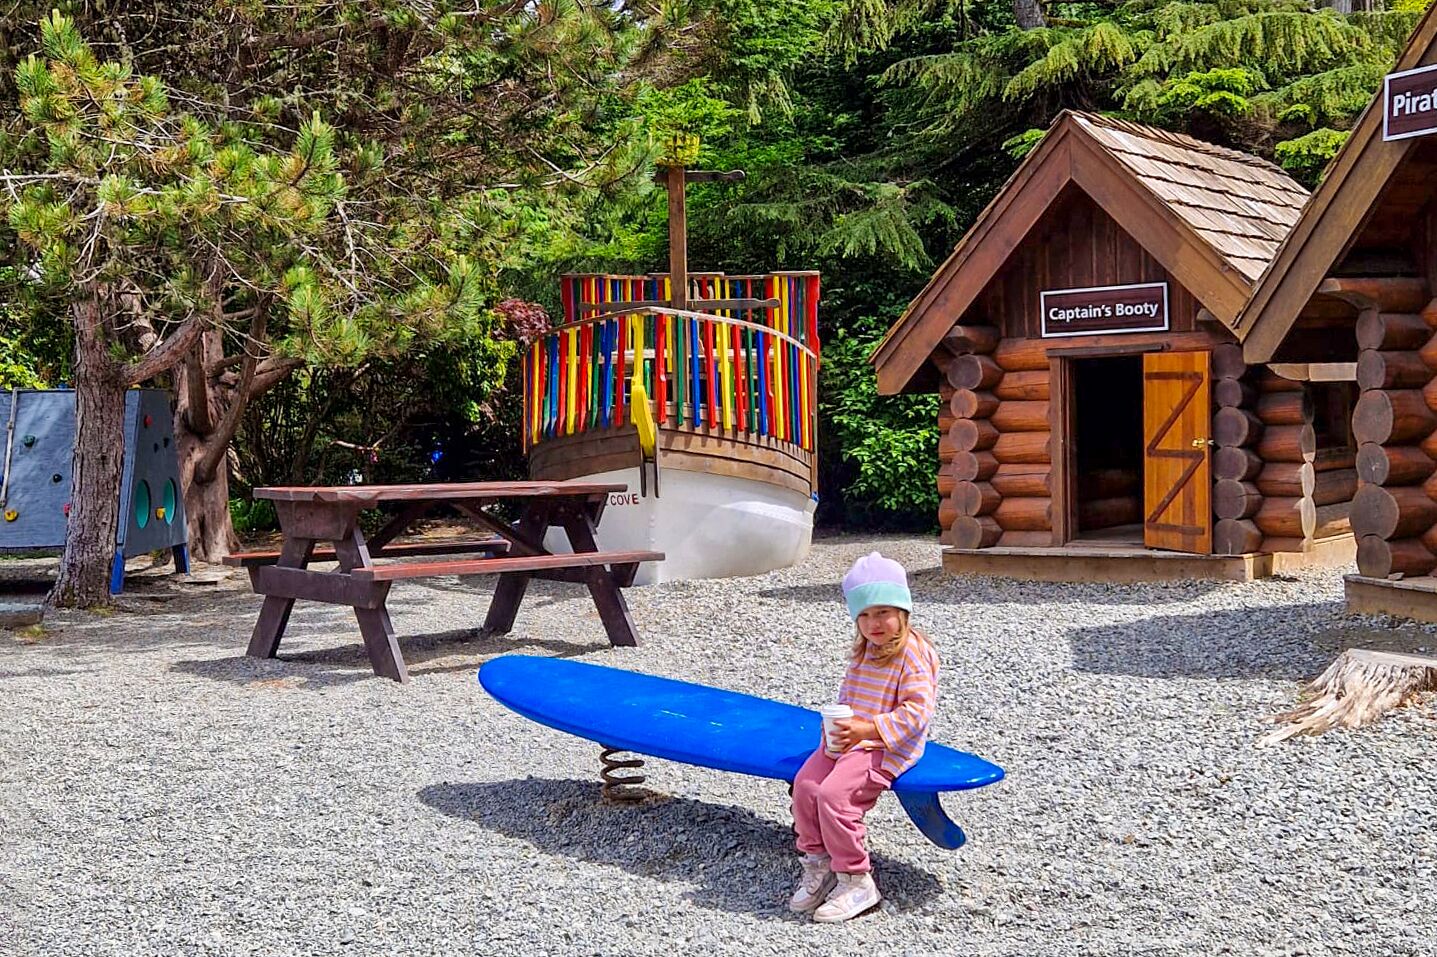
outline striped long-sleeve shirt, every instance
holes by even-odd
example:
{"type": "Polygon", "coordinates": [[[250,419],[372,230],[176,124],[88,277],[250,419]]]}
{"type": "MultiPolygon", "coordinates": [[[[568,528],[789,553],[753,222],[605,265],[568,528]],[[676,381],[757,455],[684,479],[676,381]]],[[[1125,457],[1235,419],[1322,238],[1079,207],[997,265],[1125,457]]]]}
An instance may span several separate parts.
{"type": "Polygon", "coordinates": [[[886,752],[881,769],[896,777],[919,760],[924,750],[927,733],[936,705],[939,659],[927,637],[912,631],[902,653],[884,663],[874,662],[866,649],[863,660],[849,663],[840,691],[838,701],[851,707],[856,715],[875,722],[881,741],[860,743],[859,747],[882,748],[886,752]]]}

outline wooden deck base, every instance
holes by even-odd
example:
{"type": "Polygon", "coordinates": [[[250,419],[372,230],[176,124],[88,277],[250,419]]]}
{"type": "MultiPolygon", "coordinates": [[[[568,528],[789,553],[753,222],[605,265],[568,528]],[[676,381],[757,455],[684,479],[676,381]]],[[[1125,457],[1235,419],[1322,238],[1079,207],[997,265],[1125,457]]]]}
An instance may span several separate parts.
{"type": "Polygon", "coordinates": [[[950,574],[999,576],[1028,581],[1121,583],[1189,579],[1204,580],[1249,581],[1302,568],[1342,566],[1355,560],[1355,542],[1351,536],[1341,536],[1317,542],[1308,552],[1252,553],[1236,556],[1197,555],[1149,549],[1133,544],[1075,542],[1063,547],[1045,547],[965,549],[944,548],[942,565],[950,574]]]}
{"type": "Polygon", "coordinates": [[[1346,611],[1356,614],[1383,614],[1427,622],[1437,622],[1437,577],[1423,576],[1394,580],[1380,579],[1353,574],[1344,576],[1346,611]]]}

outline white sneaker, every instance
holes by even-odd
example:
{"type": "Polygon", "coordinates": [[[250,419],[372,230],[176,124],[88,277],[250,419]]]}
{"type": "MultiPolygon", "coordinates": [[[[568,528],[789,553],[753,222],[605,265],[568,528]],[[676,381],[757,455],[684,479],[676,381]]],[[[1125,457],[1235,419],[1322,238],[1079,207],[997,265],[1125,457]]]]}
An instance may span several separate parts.
{"type": "Polygon", "coordinates": [[[802,858],[802,872],[798,885],[789,902],[790,909],[797,913],[806,913],[819,906],[834,887],[837,879],[831,868],[831,864],[829,855],[811,854],[804,854],[802,858]]]}
{"type": "Polygon", "coordinates": [[[882,898],[870,873],[855,874],[839,873],[835,889],[815,912],[813,919],[821,923],[837,923],[853,918],[877,905],[882,898]]]}

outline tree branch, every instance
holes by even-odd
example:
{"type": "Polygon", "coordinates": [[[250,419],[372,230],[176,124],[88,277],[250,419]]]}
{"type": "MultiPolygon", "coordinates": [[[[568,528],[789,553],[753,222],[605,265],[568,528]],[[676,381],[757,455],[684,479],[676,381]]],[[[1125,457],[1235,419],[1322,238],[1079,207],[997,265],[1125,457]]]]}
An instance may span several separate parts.
{"type": "Polygon", "coordinates": [[[220,464],[226,461],[229,447],[239,427],[251,396],[251,389],[260,361],[260,352],[267,335],[267,325],[270,297],[266,294],[257,302],[251,318],[250,328],[244,343],[244,349],[239,378],[233,397],[220,421],[208,438],[205,452],[195,469],[195,481],[203,484],[213,481],[220,464]]]}

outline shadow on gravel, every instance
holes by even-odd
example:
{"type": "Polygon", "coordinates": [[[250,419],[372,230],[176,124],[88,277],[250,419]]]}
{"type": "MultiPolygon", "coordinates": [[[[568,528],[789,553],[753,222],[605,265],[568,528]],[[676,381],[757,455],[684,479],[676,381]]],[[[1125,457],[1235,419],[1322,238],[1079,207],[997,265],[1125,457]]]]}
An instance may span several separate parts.
{"type": "MultiPolygon", "coordinates": [[[[175,661],[171,670],[244,686],[257,681],[293,680],[293,686],[317,690],[372,680],[385,681],[375,675],[356,629],[354,643],[286,654],[283,642],[278,658],[265,660],[239,655],[213,659],[175,661]]],[[[606,640],[583,644],[532,637],[516,632],[505,635],[483,636],[477,630],[461,629],[447,632],[399,637],[399,643],[412,679],[435,674],[476,671],[485,660],[508,653],[539,653],[554,657],[576,657],[610,648],[606,640]]]]}
{"type": "Polygon", "coordinates": [[[1069,630],[1068,636],[1075,671],[1152,678],[1268,678],[1293,680],[1309,678],[1331,658],[1314,644],[1315,634],[1303,626],[1293,627],[1294,613],[1340,616],[1343,607],[1340,601],[1313,604],[1180,615],[1157,615],[1133,623],[1069,630]]]}
{"type": "MultiPolygon", "coordinates": [[[[967,605],[988,603],[1133,605],[1176,604],[1195,600],[1219,588],[1232,587],[1229,583],[1209,581],[1152,582],[1133,584],[1033,582],[979,576],[953,576],[937,566],[909,572],[909,584],[917,608],[932,604],[947,605],[967,605]]],[[[842,603],[841,586],[836,582],[830,584],[808,584],[768,588],[757,591],[760,597],[807,603],[842,603]]]]}
{"type": "MultiPolygon", "coordinates": [[[[430,785],[416,792],[424,804],[454,818],[530,843],[544,854],[616,867],[645,878],[699,885],[685,895],[698,907],[798,921],[786,908],[798,870],[791,829],[741,808],[661,795],[630,806],[603,802],[597,783],[555,779],[529,778],[501,782],[430,785]]],[[[899,910],[916,908],[943,893],[939,881],[926,871],[873,854],[875,876],[885,897],[899,910]]]]}

